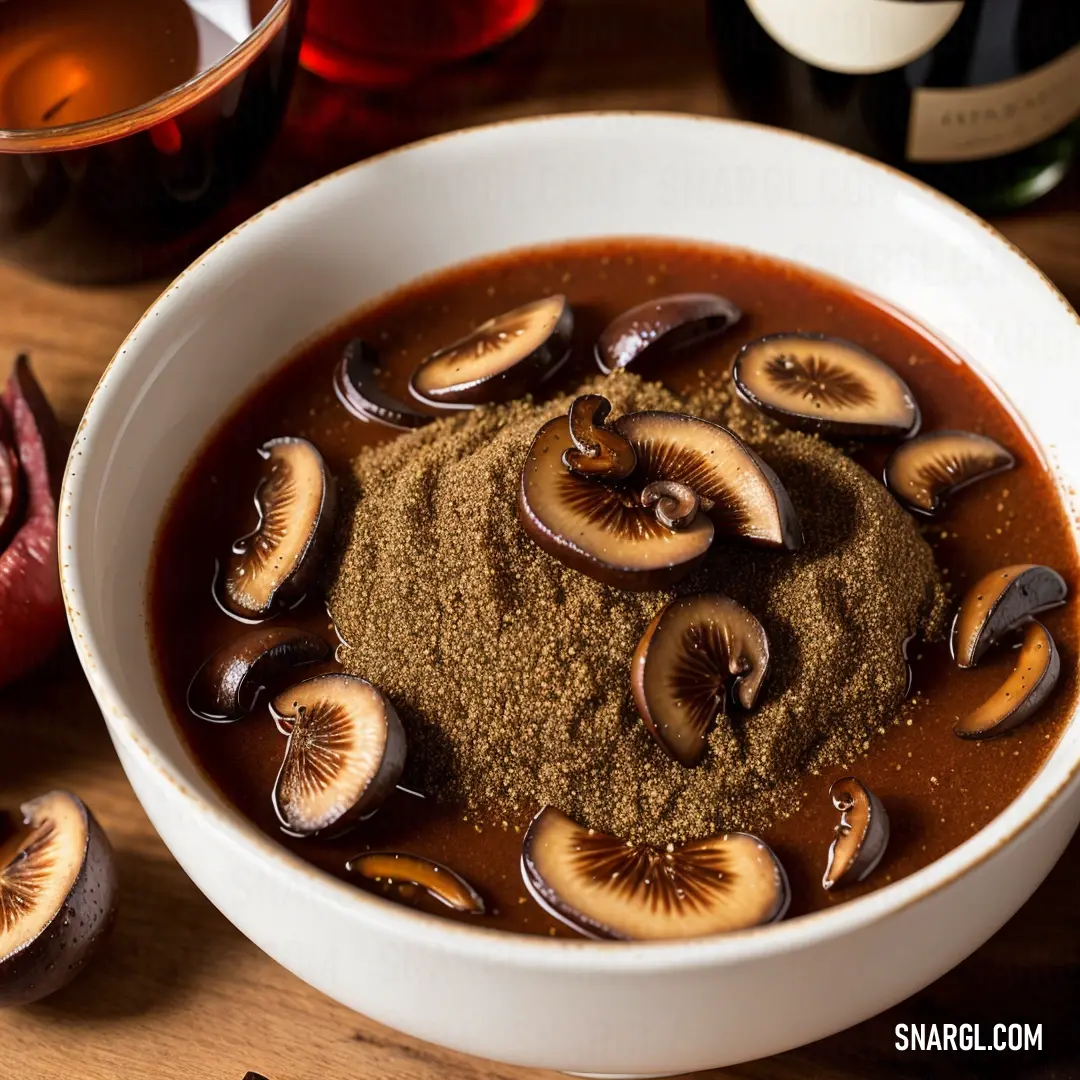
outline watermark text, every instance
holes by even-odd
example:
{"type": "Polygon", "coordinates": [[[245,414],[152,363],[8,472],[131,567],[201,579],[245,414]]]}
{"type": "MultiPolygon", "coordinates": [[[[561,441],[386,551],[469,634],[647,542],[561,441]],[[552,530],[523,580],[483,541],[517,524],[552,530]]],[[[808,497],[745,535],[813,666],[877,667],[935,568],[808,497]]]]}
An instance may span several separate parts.
{"type": "Polygon", "coordinates": [[[989,1027],[977,1023],[908,1024],[902,1023],[895,1026],[895,1050],[900,1051],[916,1050],[931,1051],[1042,1051],[1042,1024],[997,1023],[989,1027]]]}

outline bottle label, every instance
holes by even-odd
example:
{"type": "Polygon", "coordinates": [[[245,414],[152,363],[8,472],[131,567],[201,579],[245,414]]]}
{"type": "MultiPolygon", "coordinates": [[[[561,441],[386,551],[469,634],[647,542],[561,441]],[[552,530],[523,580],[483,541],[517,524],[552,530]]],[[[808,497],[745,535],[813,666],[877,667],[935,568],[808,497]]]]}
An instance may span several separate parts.
{"type": "Polygon", "coordinates": [[[801,60],[820,68],[846,74],[874,74],[903,66],[927,52],[947,34],[959,17],[965,0],[927,0],[917,3],[900,0],[747,0],[748,6],[764,29],[787,51],[801,60]]]}
{"type": "Polygon", "coordinates": [[[958,162],[991,158],[1024,149],[1057,132],[1080,115],[1080,44],[1038,69],[999,83],[959,89],[919,88],[913,92],[907,143],[907,159],[916,162],[958,162]]]}

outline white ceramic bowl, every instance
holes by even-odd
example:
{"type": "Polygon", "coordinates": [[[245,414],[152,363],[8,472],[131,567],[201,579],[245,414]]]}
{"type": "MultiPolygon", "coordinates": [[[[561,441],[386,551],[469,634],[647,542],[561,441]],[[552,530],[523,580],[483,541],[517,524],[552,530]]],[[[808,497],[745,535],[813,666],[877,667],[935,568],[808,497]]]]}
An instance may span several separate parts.
{"type": "Polygon", "coordinates": [[[947,340],[1000,387],[1041,443],[1064,495],[1080,486],[1080,428],[1075,419],[1080,331],[1075,314],[1042,275],[985,224],[935,193],[881,166],[817,142],[754,126],[682,117],[616,114],[555,118],[499,125],[433,140],[345,170],[281,202],[237,230],[180,277],[151,308],[120,350],[90,402],[66,475],[61,516],[63,580],[79,653],[131,783],[157,830],[194,882],[254,942],[304,980],[360,1012],[426,1040],[502,1061],[589,1073],[642,1074],[689,1071],[769,1055],[844,1028],[897,1002],[948,970],[989,937],[1032,893],[1064,848],[1080,817],[1080,725],[1074,722],[1033,784],[979,834],[928,868],[837,909],[754,931],[683,943],[617,945],[512,936],[451,924],[362,893],[308,867],[256,831],[214,792],[183,748],[159,697],[146,637],[145,599],[151,543],[175,480],[226,409],[292,348],[357,306],[415,277],[484,253],[564,238],[640,234],[726,242],[798,261],[870,290],[947,340]],[[860,973],[858,993],[846,992],[852,970],[860,973]]]}

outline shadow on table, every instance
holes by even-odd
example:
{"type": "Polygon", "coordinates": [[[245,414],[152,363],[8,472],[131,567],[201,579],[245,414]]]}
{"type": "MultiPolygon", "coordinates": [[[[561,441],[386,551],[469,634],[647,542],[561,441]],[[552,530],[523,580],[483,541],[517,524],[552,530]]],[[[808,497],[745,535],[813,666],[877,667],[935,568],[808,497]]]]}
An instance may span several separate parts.
{"type": "Polygon", "coordinates": [[[69,987],[29,1009],[40,1019],[83,1019],[99,1021],[163,1011],[208,981],[208,969],[234,963],[238,953],[251,947],[212,907],[160,844],[127,786],[99,710],[70,645],[31,678],[0,691],[0,745],[9,749],[0,755],[0,792],[5,808],[58,786],[70,788],[85,799],[109,836],[115,850],[121,891],[117,923],[103,950],[69,987]]]}
{"type": "MultiPolygon", "coordinates": [[[[1075,1080],[1080,1076],[1080,1027],[1075,1020],[1080,995],[1080,943],[1076,899],[1080,885],[1080,833],[1052,872],[1022,911],[970,958],[927,988],[893,1008],[849,1030],[780,1057],[716,1072],[715,1077],[772,1080],[780,1077],[844,1080],[1075,1080]],[[897,1051],[895,1025],[979,1023],[982,1043],[990,1042],[995,1023],[1042,1025],[1042,1051],[1008,1052],[897,1051]]],[[[844,991],[857,993],[857,973],[844,991]]]]}
{"type": "Polygon", "coordinates": [[[67,642],[49,662],[26,678],[0,691],[0,744],[8,749],[0,755],[0,791],[37,794],[53,785],[58,775],[69,775],[73,770],[90,775],[102,764],[116,759],[103,719],[89,686],[82,674],[73,647],[67,642]]]}
{"type": "Polygon", "coordinates": [[[213,968],[232,965],[249,944],[224,919],[217,915],[176,863],[165,855],[151,857],[129,850],[116,852],[121,891],[119,913],[112,934],[101,952],[70,986],[30,1008],[39,1019],[103,1021],[153,1013],[174,1008],[185,997],[213,983],[213,968]]]}

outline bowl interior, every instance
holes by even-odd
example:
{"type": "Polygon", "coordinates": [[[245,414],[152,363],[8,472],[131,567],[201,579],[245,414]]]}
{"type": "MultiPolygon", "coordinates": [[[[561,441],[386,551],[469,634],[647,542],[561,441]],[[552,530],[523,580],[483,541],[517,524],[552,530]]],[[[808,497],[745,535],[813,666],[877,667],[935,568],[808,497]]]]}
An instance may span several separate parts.
{"type": "MultiPolygon", "coordinates": [[[[506,124],[436,139],[330,177],[267,210],[225,240],[172,284],[129,337],[95,394],[71,456],[61,515],[64,578],[78,647],[115,739],[140,748],[202,803],[225,810],[182,746],[159,696],[146,633],[146,590],[152,542],[171,491],[206,435],[246,390],[295,347],[362,304],[416,277],[469,258],[517,246],[584,237],[642,235],[695,239],[741,246],[803,263],[870,291],[913,317],[951,345],[997,385],[1035,433],[1076,521],[1074,490],[1080,488],[1080,430],[1074,418],[1080,331],[1075,314],[1034,268],[977,219],[930,191],[870,162],[816,142],[753,126],[697,119],[641,115],[600,115],[506,124]]],[[[916,878],[954,872],[1001,840],[1067,780],[1080,756],[1080,735],[1074,722],[1034,784],[987,830],[916,878]]],[[[913,888],[909,879],[856,903],[888,904],[883,894],[913,888]]]]}

